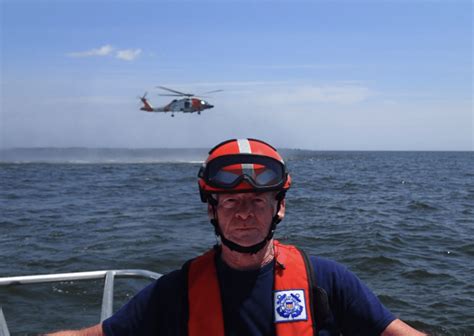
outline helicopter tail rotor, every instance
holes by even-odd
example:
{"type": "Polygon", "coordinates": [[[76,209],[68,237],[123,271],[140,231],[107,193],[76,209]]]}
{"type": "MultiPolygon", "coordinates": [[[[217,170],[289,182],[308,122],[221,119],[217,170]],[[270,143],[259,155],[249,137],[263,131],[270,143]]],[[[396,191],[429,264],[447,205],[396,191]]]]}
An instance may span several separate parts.
{"type": "Polygon", "coordinates": [[[144,98],[145,100],[148,93],[146,92],[141,96],[137,96],[137,99],[141,100],[143,103],[144,98]]]}
{"type": "Polygon", "coordinates": [[[147,93],[146,91],[140,98],[140,96],[136,97],[141,101],[143,105],[140,109],[140,110],[149,112],[153,111],[153,107],[151,105],[146,99],[147,93]]]}

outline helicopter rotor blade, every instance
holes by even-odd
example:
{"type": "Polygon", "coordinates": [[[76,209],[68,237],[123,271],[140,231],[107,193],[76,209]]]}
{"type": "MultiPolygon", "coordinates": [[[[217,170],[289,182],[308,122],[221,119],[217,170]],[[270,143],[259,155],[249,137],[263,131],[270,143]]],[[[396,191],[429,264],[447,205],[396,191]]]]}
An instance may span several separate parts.
{"type": "Polygon", "coordinates": [[[214,90],[201,93],[203,94],[207,94],[221,92],[225,90],[219,89],[218,90],[214,90]]]}
{"type": "Polygon", "coordinates": [[[180,91],[175,90],[161,86],[157,86],[157,88],[158,88],[169,91],[170,92],[183,96],[193,96],[193,94],[180,92],[180,91]]]}
{"type": "Polygon", "coordinates": [[[139,109],[144,108],[144,104],[146,104],[146,100],[147,92],[146,92],[141,96],[137,96],[137,99],[141,101],[139,106],[141,108],[139,109]]]}
{"type": "Polygon", "coordinates": [[[137,96],[138,99],[146,99],[147,93],[146,91],[143,95],[144,96],[137,96]]]}
{"type": "Polygon", "coordinates": [[[159,96],[167,96],[180,97],[187,96],[189,95],[175,94],[156,94],[159,96]]]}

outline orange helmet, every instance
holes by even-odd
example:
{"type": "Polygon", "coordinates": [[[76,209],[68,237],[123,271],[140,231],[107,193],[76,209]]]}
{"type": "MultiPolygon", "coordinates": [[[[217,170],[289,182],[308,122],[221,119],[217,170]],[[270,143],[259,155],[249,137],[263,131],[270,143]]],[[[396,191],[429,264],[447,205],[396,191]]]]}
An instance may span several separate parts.
{"type": "Polygon", "coordinates": [[[210,150],[209,155],[199,171],[198,180],[201,198],[203,202],[207,202],[210,194],[217,193],[263,192],[276,190],[283,191],[282,196],[290,187],[291,183],[291,179],[283,160],[275,148],[268,144],[260,140],[254,139],[233,139],[222,142],[210,150]]]}

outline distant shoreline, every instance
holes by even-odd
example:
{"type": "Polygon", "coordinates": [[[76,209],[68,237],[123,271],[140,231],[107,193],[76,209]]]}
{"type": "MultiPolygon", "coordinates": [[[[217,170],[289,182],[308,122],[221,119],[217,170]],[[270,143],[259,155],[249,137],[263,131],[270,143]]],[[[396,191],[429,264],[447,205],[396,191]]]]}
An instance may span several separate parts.
{"type": "MultiPolygon", "coordinates": [[[[210,148],[196,147],[124,147],[87,147],[73,146],[71,147],[10,147],[0,148],[0,151],[27,150],[84,150],[97,151],[122,150],[133,151],[150,150],[197,151],[203,151],[208,152],[210,148]]],[[[473,152],[474,149],[468,150],[442,150],[420,149],[411,150],[405,149],[382,149],[378,150],[360,149],[316,149],[294,148],[278,147],[278,151],[296,151],[319,152],[434,152],[439,153],[445,152],[449,153],[454,152],[454,153],[473,152]]]]}

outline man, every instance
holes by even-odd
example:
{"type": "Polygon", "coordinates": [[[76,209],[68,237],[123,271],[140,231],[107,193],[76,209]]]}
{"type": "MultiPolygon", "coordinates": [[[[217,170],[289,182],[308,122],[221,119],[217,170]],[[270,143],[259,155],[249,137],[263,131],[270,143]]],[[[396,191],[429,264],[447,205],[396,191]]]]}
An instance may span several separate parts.
{"type": "Polygon", "coordinates": [[[291,184],[291,178],[279,153],[271,146],[263,141],[252,139],[234,139],[222,143],[213,148],[199,172],[199,188],[202,201],[207,202],[209,217],[221,244],[185,264],[183,268],[165,275],[139,293],[113,316],[99,325],[79,331],[61,332],[54,335],[341,335],[423,335],[392,315],[357,277],[337,263],[321,258],[309,257],[296,247],[282,244],[272,238],[277,225],[285,215],[285,195],[291,184]]]}

